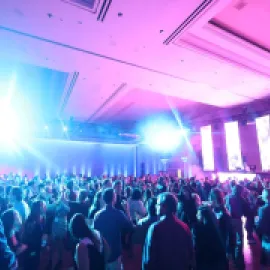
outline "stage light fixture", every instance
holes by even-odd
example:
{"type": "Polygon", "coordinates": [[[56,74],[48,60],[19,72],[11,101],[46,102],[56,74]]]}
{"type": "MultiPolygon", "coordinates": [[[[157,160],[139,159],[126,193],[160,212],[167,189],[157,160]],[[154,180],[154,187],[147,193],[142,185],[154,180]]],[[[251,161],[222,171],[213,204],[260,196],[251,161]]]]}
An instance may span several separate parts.
{"type": "Polygon", "coordinates": [[[185,136],[186,132],[183,128],[181,128],[174,126],[170,124],[162,123],[155,123],[153,124],[148,125],[150,126],[145,127],[144,132],[145,143],[151,148],[156,151],[163,152],[172,152],[177,149],[177,147],[181,144],[183,136],[185,136]]]}

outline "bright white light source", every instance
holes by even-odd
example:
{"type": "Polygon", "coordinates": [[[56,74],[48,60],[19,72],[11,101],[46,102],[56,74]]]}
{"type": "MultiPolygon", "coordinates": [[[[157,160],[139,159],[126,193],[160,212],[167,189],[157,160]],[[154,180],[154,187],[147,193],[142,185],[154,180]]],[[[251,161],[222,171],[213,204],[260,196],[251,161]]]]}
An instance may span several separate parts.
{"type": "Polygon", "coordinates": [[[14,139],[18,134],[18,128],[19,122],[17,116],[14,111],[9,105],[7,102],[1,101],[0,102],[0,140],[3,141],[10,141],[14,139]]]}
{"type": "Polygon", "coordinates": [[[155,124],[147,127],[144,131],[145,143],[149,145],[152,149],[159,151],[166,152],[170,152],[174,150],[178,147],[181,142],[181,139],[183,135],[183,131],[182,130],[171,125],[163,125],[155,124]]]}
{"type": "Polygon", "coordinates": [[[45,125],[44,128],[46,130],[50,129],[49,128],[48,125],[45,125]]]}
{"type": "Polygon", "coordinates": [[[64,126],[63,129],[64,132],[67,132],[68,130],[67,126],[64,126]]]}
{"type": "Polygon", "coordinates": [[[213,171],[214,169],[214,154],[213,147],[212,134],[212,130],[210,125],[206,126],[201,127],[201,131],[202,149],[203,163],[203,167],[205,171],[213,171]]]}
{"type": "Polygon", "coordinates": [[[244,168],[242,159],[240,142],[239,133],[238,122],[227,122],[229,123],[225,123],[225,131],[226,145],[228,162],[228,166],[230,171],[238,170],[244,168]]]}
{"type": "Polygon", "coordinates": [[[258,140],[259,144],[260,154],[261,159],[262,171],[270,171],[270,115],[267,115],[262,117],[256,118],[256,124],[258,140]]]}

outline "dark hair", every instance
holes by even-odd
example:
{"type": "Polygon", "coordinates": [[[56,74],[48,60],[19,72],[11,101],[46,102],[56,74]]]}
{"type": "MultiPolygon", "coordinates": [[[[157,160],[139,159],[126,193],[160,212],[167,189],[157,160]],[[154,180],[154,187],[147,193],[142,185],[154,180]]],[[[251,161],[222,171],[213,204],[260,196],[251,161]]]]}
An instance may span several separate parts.
{"type": "Polygon", "coordinates": [[[79,194],[79,200],[80,202],[84,202],[87,198],[88,197],[88,193],[87,190],[81,190],[79,194]]]}
{"type": "Polygon", "coordinates": [[[115,187],[119,185],[122,185],[122,181],[121,180],[117,180],[113,183],[113,187],[115,187]]]}
{"type": "Polygon", "coordinates": [[[141,200],[142,196],[142,195],[141,191],[137,188],[136,188],[134,190],[133,188],[131,199],[133,200],[137,200],[135,201],[141,200]]]}
{"type": "Polygon", "coordinates": [[[14,225],[15,218],[14,218],[16,210],[12,209],[9,209],[2,213],[1,218],[3,223],[4,231],[5,234],[7,238],[8,237],[10,236],[10,233],[14,225]]]}
{"type": "Polygon", "coordinates": [[[18,187],[13,187],[11,193],[15,198],[17,201],[22,201],[23,199],[23,193],[22,188],[18,187]]]}
{"type": "Polygon", "coordinates": [[[215,215],[212,210],[209,206],[204,205],[197,208],[199,209],[197,210],[201,212],[203,218],[204,218],[206,222],[205,224],[206,224],[216,229],[217,229],[217,220],[215,216],[215,215]]]}
{"type": "Polygon", "coordinates": [[[95,247],[97,247],[98,243],[98,241],[91,229],[88,226],[85,219],[84,215],[77,213],[71,219],[69,225],[69,229],[71,236],[75,239],[80,240],[78,239],[88,238],[93,242],[95,247]]]}
{"type": "Polygon", "coordinates": [[[132,188],[129,186],[127,186],[125,190],[126,190],[126,194],[127,198],[130,198],[132,193],[132,188]]]}
{"type": "Polygon", "coordinates": [[[145,191],[145,192],[144,196],[146,201],[147,201],[152,198],[153,195],[151,189],[149,188],[148,187],[145,191]]]}
{"type": "Polygon", "coordinates": [[[103,193],[103,199],[106,204],[111,204],[113,201],[115,195],[114,190],[113,188],[108,188],[104,190],[103,193]]]}
{"type": "Polygon", "coordinates": [[[102,192],[100,191],[98,191],[95,195],[94,197],[93,204],[92,206],[96,209],[100,209],[101,205],[100,204],[100,200],[102,196],[102,192]]]}
{"type": "Polygon", "coordinates": [[[148,214],[152,217],[157,216],[156,210],[157,198],[153,197],[155,198],[150,198],[148,201],[147,208],[148,214]]]}
{"type": "Polygon", "coordinates": [[[34,201],[32,204],[31,210],[30,214],[28,218],[29,221],[39,221],[39,220],[42,215],[43,217],[45,213],[43,213],[43,206],[46,205],[44,201],[40,200],[36,200],[38,201],[34,201]]]}
{"type": "Polygon", "coordinates": [[[211,201],[214,202],[216,202],[219,206],[223,206],[224,204],[224,197],[223,193],[220,189],[216,188],[214,189],[212,189],[210,193],[210,197],[209,195],[211,201]]]}
{"type": "Polygon", "coordinates": [[[167,192],[165,192],[160,194],[159,193],[158,197],[163,205],[165,206],[168,214],[175,214],[177,210],[177,205],[178,201],[176,197],[173,193],[167,192]]]}

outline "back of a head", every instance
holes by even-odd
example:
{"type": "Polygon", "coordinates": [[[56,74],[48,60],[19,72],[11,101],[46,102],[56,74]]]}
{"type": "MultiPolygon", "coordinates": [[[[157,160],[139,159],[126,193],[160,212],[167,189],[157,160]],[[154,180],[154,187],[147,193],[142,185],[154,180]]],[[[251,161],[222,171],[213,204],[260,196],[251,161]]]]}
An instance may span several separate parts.
{"type": "Polygon", "coordinates": [[[79,194],[79,200],[80,202],[84,202],[87,198],[88,197],[88,193],[87,190],[81,190],[79,194]]]}
{"type": "Polygon", "coordinates": [[[214,189],[212,189],[210,193],[210,199],[211,201],[216,203],[218,205],[222,206],[224,203],[224,197],[223,193],[220,189],[216,188],[214,189]]]}
{"type": "Polygon", "coordinates": [[[138,188],[134,188],[136,189],[133,189],[131,199],[136,201],[141,200],[142,196],[141,192],[138,188]]]}
{"type": "Polygon", "coordinates": [[[85,217],[81,214],[76,213],[71,219],[69,225],[69,229],[71,234],[73,238],[78,239],[82,239],[87,237],[91,237],[91,232],[86,222],[86,221],[85,217]]]}
{"type": "Polygon", "coordinates": [[[15,200],[18,201],[22,201],[23,199],[23,192],[21,187],[13,187],[11,193],[15,200]]]}
{"type": "Polygon", "coordinates": [[[173,193],[168,192],[164,192],[159,195],[158,198],[160,200],[160,204],[161,204],[165,207],[166,211],[166,214],[175,214],[177,210],[177,205],[178,201],[176,197],[173,193]]]}
{"type": "Polygon", "coordinates": [[[113,188],[108,188],[104,190],[103,193],[103,199],[105,203],[105,204],[109,205],[113,203],[115,198],[115,193],[113,188]]]}

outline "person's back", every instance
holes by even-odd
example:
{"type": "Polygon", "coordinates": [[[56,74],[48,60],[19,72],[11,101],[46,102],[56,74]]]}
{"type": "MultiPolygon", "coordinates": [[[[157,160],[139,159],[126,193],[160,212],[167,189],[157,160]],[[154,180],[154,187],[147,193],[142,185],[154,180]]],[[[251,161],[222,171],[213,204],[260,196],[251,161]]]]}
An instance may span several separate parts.
{"type": "MultiPolygon", "coordinates": [[[[148,233],[147,238],[151,237],[151,240],[156,253],[156,263],[155,265],[160,267],[159,269],[168,269],[173,270],[175,269],[180,270],[189,269],[192,258],[192,239],[190,231],[187,225],[172,215],[171,217],[164,218],[164,219],[152,225],[149,229],[148,233]]],[[[144,269],[157,269],[157,268],[149,266],[144,269]]],[[[149,242],[149,239],[145,240],[149,242]]]]}
{"type": "Polygon", "coordinates": [[[132,230],[132,224],[127,218],[123,212],[113,207],[116,198],[114,193],[112,189],[106,189],[103,194],[103,198],[106,204],[106,207],[97,213],[94,218],[94,228],[100,232],[110,246],[111,252],[108,262],[113,263],[118,261],[121,255],[122,250],[121,241],[121,232],[124,230],[132,230]]]}
{"type": "Polygon", "coordinates": [[[21,217],[23,223],[25,222],[28,217],[30,213],[30,209],[28,205],[23,199],[23,193],[21,188],[19,187],[14,187],[11,192],[12,196],[13,206],[14,209],[18,211],[21,217]]]}
{"type": "Polygon", "coordinates": [[[177,204],[177,200],[174,195],[168,193],[159,194],[158,203],[158,209],[159,215],[163,215],[161,220],[151,225],[147,235],[144,248],[142,268],[146,270],[152,270],[156,269],[165,270],[188,270],[192,266],[193,260],[193,255],[192,238],[191,233],[187,225],[178,219],[175,215],[177,204]]]}

